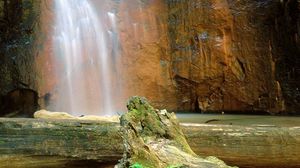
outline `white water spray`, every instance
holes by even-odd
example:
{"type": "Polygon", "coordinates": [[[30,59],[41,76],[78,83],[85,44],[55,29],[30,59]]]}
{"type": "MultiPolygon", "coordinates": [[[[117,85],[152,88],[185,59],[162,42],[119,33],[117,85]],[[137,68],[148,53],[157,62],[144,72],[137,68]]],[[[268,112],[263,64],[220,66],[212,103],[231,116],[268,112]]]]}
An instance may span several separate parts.
{"type": "MultiPolygon", "coordinates": [[[[58,96],[56,102],[54,103],[56,111],[66,111],[75,115],[89,114],[98,115],[112,115],[116,112],[113,101],[114,93],[113,94],[114,86],[113,80],[116,81],[113,70],[113,60],[108,52],[109,36],[105,26],[91,4],[88,0],[55,0],[55,11],[56,17],[54,37],[55,54],[56,62],[61,69],[58,70],[59,83],[57,88],[58,96]]],[[[109,13],[108,17],[115,22],[115,17],[113,13],[109,13]]],[[[113,30],[116,26],[115,23],[112,23],[113,30]]]]}

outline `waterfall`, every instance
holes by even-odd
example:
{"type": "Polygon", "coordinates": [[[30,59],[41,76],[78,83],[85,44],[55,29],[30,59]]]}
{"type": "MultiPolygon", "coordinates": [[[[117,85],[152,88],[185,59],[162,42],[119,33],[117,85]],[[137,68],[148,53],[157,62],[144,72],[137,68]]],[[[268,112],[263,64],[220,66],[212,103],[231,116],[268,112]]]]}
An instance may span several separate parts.
{"type": "MultiPolygon", "coordinates": [[[[116,111],[113,100],[116,93],[115,88],[117,82],[115,75],[114,60],[109,47],[111,40],[111,32],[104,23],[114,21],[115,17],[113,12],[105,13],[108,19],[104,19],[103,12],[94,9],[93,3],[88,0],[55,0],[55,15],[56,15],[54,35],[55,61],[57,65],[57,76],[59,80],[57,87],[58,95],[54,104],[56,111],[66,111],[75,115],[84,115],[88,114],[99,115],[113,115],[116,111]]],[[[112,28],[115,29],[117,23],[110,23],[112,28]]]]}

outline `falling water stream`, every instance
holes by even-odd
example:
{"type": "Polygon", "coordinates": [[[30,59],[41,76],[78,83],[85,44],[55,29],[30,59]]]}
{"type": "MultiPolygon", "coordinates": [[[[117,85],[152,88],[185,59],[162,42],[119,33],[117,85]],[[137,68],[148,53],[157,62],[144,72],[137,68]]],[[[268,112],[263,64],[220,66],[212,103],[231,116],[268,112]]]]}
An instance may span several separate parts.
{"type": "MultiPolygon", "coordinates": [[[[107,31],[107,27],[104,23],[102,13],[94,9],[92,3],[88,0],[55,0],[55,12],[56,16],[54,36],[55,57],[56,61],[60,68],[57,73],[59,79],[59,83],[57,87],[57,91],[60,95],[55,103],[55,109],[59,111],[66,111],[75,115],[89,114],[98,115],[111,115],[115,113],[116,109],[114,108],[113,97],[115,95],[114,90],[114,83],[116,83],[114,75],[114,63],[108,47],[111,31],[107,31]]],[[[110,12],[106,16],[109,20],[114,21],[114,13],[110,12]]],[[[115,23],[110,23],[113,30],[116,26],[115,23]]]]}

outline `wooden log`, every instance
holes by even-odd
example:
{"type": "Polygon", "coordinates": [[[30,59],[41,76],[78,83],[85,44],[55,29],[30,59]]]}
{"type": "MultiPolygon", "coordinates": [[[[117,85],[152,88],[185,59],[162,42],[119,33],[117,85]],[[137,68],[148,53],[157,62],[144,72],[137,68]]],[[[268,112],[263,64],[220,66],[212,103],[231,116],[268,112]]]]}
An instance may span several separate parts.
{"type": "Polygon", "coordinates": [[[189,144],[194,151],[196,153],[201,156],[215,156],[223,160],[230,165],[236,165],[240,167],[253,167],[276,168],[292,167],[295,168],[300,168],[300,127],[278,127],[265,125],[249,126],[242,126],[218,125],[196,124],[182,124],[183,131],[187,138],[189,144]]]}
{"type": "MultiPolygon", "coordinates": [[[[24,161],[28,158],[32,162],[43,159],[47,161],[51,160],[55,163],[67,164],[68,160],[72,163],[82,160],[93,160],[101,163],[106,162],[116,162],[122,155],[123,151],[122,140],[118,132],[119,128],[119,123],[89,121],[71,120],[54,120],[32,119],[14,119],[0,118],[0,163],[2,159],[2,166],[6,164],[11,165],[16,163],[21,164],[18,162],[12,162],[17,160],[24,161]]],[[[13,167],[18,167],[18,165],[14,165],[13,167]]],[[[40,166],[42,162],[38,162],[40,166]]]]}
{"type": "MultiPolygon", "coordinates": [[[[12,167],[17,167],[22,164],[20,162],[42,165],[41,160],[47,161],[48,164],[56,162],[56,164],[72,165],[84,160],[100,163],[107,162],[111,162],[116,163],[118,159],[122,157],[123,149],[122,140],[119,134],[119,123],[87,121],[71,120],[53,120],[31,119],[14,119],[0,118],[0,167],[6,164],[10,167],[14,164],[19,164],[12,167]]],[[[300,127],[287,127],[257,126],[241,126],[219,125],[197,124],[182,124],[183,130],[192,149],[200,156],[216,156],[223,160],[230,165],[236,165],[242,167],[270,167],[274,168],[289,167],[300,167],[300,127]]]]}

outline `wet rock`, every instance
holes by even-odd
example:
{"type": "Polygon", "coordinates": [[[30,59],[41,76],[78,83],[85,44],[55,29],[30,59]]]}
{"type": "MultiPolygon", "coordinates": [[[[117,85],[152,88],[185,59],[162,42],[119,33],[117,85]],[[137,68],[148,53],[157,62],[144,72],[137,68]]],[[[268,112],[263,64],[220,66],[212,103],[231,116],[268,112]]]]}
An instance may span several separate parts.
{"type": "MultiPolygon", "coordinates": [[[[37,23],[39,22],[40,6],[40,0],[33,1],[7,0],[0,3],[0,7],[2,12],[0,14],[0,32],[1,36],[0,41],[0,95],[4,96],[15,90],[22,89],[28,89],[37,90],[36,81],[37,75],[35,67],[35,58],[36,54],[34,49],[35,45],[36,36],[35,31],[38,31],[37,23]]],[[[5,108],[5,105],[0,104],[0,108],[4,108],[5,108]]],[[[34,109],[31,113],[31,118],[34,111],[34,109]]],[[[1,114],[3,110],[1,109],[1,114]]]]}
{"type": "Polygon", "coordinates": [[[214,168],[212,167],[221,168],[230,168],[224,162],[214,157],[202,158],[198,156],[192,151],[185,138],[178,121],[174,113],[169,113],[165,110],[156,110],[148,103],[146,99],[138,97],[132,97],[127,104],[128,112],[121,116],[120,120],[122,136],[125,149],[123,157],[119,164],[116,166],[119,168],[124,168],[138,166],[150,168],[183,167],[197,168],[201,167],[206,168],[214,168]]]}
{"type": "MultiPolygon", "coordinates": [[[[102,3],[107,5],[104,10],[116,12],[116,19],[118,23],[118,31],[114,32],[118,42],[113,52],[116,59],[116,65],[120,80],[124,89],[122,97],[115,101],[121,104],[131,95],[142,95],[148,98],[155,107],[178,111],[254,111],[267,111],[273,113],[284,111],[297,111],[299,104],[299,65],[299,30],[297,26],[299,22],[299,3],[295,0],[282,1],[278,0],[249,1],[245,0],[236,1],[218,0],[184,0],[180,1],[168,0],[139,1],[133,0],[113,1],[107,0],[102,3]]],[[[49,92],[53,94],[53,99],[59,94],[55,90],[55,86],[58,82],[53,72],[58,68],[54,64],[52,58],[54,52],[51,40],[52,36],[47,36],[46,40],[39,42],[45,46],[40,51],[36,60],[38,65],[39,77],[38,81],[40,95],[44,95],[49,92]]],[[[51,10],[51,3],[42,2],[43,12],[41,16],[42,33],[40,37],[50,34],[53,14],[51,10]]],[[[103,5],[96,4],[97,9],[103,5]]]]}
{"type": "Polygon", "coordinates": [[[33,117],[33,113],[39,108],[38,101],[38,97],[37,93],[33,90],[29,89],[15,89],[0,97],[0,116],[5,117],[26,117],[31,118],[33,117]]]}

